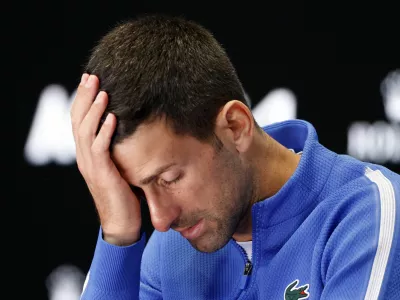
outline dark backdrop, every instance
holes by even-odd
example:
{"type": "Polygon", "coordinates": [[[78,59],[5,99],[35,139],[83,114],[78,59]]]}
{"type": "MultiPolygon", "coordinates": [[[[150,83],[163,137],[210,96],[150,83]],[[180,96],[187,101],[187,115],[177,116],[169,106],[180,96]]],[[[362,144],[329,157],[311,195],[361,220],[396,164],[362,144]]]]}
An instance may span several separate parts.
{"type": "MultiPolygon", "coordinates": [[[[28,61],[23,70],[24,85],[16,90],[18,129],[18,171],[17,184],[23,182],[17,189],[19,204],[30,209],[29,227],[25,231],[30,241],[27,257],[33,264],[29,271],[30,277],[25,279],[34,289],[29,291],[31,299],[48,299],[49,276],[60,266],[74,266],[78,285],[89,268],[98,232],[98,221],[90,195],[77,169],[71,149],[67,108],[81,75],[82,67],[96,41],[118,22],[143,13],[160,12],[185,16],[199,22],[212,31],[226,49],[236,67],[253,108],[263,101],[271,101],[270,109],[286,118],[299,118],[308,120],[316,126],[322,144],[339,153],[348,153],[362,159],[382,163],[396,172],[400,172],[400,108],[399,80],[393,75],[389,86],[395,87],[397,81],[397,99],[393,91],[391,98],[381,91],[381,85],[389,73],[400,69],[398,35],[395,31],[391,32],[390,15],[391,7],[348,8],[308,7],[297,2],[280,1],[274,4],[241,2],[225,5],[215,2],[126,1],[102,2],[43,2],[25,5],[22,20],[24,32],[20,37],[24,45],[21,55],[28,61]],[[285,113],[286,106],[278,103],[283,96],[295,108],[294,113],[285,113]],[[282,93],[280,98],[269,93],[282,88],[293,93],[292,98],[282,93]],[[385,106],[386,96],[390,98],[390,105],[385,106]],[[358,124],[359,130],[351,131],[358,124]]],[[[151,225],[147,220],[146,229],[151,232],[151,225]]]]}

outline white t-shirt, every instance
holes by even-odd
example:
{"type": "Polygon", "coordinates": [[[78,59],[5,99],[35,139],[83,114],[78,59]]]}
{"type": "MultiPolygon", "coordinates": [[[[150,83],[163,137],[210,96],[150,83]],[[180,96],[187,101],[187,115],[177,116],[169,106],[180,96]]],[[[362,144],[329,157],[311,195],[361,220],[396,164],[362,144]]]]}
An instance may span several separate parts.
{"type": "Polygon", "coordinates": [[[247,255],[249,260],[252,261],[252,241],[246,241],[244,242],[237,242],[245,251],[247,255]]]}

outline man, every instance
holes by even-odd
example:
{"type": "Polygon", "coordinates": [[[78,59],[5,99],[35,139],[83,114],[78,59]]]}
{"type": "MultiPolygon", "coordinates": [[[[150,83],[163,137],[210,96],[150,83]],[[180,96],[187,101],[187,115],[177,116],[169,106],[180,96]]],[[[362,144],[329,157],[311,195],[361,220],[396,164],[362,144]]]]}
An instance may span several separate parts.
{"type": "Polygon", "coordinates": [[[101,225],[92,264],[85,283],[81,299],[385,299],[399,298],[400,270],[400,176],[381,166],[362,162],[344,155],[338,155],[319,144],[316,131],[310,123],[300,120],[292,120],[261,128],[257,125],[245,100],[242,86],[230,61],[223,49],[208,31],[199,25],[183,19],[161,16],[148,16],[118,25],[94,47],[71,110],[78,166],[94,199],[101,225]],[[147,244],[141,226],[140,201],[147,201],[154,230],[147,244]]]}

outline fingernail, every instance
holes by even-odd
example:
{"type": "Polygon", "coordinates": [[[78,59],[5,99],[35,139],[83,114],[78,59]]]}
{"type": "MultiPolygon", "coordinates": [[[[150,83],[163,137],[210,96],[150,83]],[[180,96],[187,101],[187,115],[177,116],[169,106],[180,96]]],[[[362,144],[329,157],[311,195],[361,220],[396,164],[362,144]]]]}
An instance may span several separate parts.
{"type": "Polygon", "coordinates": [[[96,97],[94,102],[96,103],[100,103],[102,101],[104,96],[101,94],[105,92],[101,91],[100,91],[96,97]]]}
{"type": "Polygon", "coordinates": [[[80,84],[83,85],[85,84],[89,76],[89,75],[90,74],[84,73],[81,78],[81,80],[80,84]]]}
{"type": "Polygon", "coordinates": [[[90,75],[88,78],[88,79],[85,85],[86,88],[90,88],[93,84],[94,80],[94,76],[90,75]]]}
{"type": "Polygon", "coordinates": [[[109,114],[107,116],[104,123],[109,124],[111,123],[111,113],[107,113],[109,114]]]}

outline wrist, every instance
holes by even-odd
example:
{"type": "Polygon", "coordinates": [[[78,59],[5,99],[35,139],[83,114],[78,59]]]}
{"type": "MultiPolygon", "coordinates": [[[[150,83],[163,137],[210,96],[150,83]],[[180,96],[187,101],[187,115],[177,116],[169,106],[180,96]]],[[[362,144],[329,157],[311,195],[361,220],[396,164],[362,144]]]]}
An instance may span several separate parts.
{"type": "Polygon", "coordinates": [[[117,246],[128,246],[133,244],[139,241],[140,239],[140,231],[129,234],[117,234],[107,233],[103,231],[103,232],[102,236],[104,241],[110,244],[117,246]]]}

